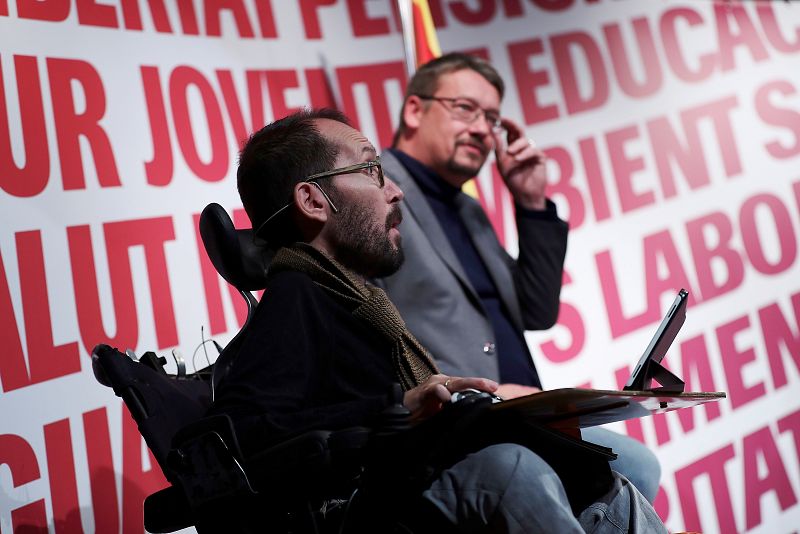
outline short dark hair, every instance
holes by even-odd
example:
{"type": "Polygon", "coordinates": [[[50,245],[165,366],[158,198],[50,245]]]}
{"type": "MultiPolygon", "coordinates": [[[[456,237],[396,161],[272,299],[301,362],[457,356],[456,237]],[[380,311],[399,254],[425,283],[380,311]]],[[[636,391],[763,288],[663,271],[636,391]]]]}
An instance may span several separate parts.
{"type": "MultiPolygon", "coordinates": [[[[324,108],[315,110],[304,109],[272,123],[251,135],[240,153],[237,175],[237,185],[240,197],[254,230],[258,230],[262,224],[290,201],[294,186],[309,175],[333,169],[339,150],[339,146],[321,134],[313,122],[318,119],[331,119],[349,125],[349,119],[339,111],[324,108]]],[[[259,237],[265,238],[271,247],[277,248],[300,239],[297,230],[287,222],[290,218],[278,217],[259,233],[259,237]]]]}
{"type": "Polygon", "coordinates": [[[392,143],[394,147],[407,127],[403,118],[403,112],[406,102],[410,96],[415,95],[432,96],[438,88],[439,80],[443,75],[458,71],[467,69],[475,71],[487,80],[498,92],[501,100],[504,95],[505,85],[499,73],[485,60],[479,57],[459,52],[452,52],[434,59],[423,65],[418,69],[410,80],[406,88],[403,105],[400,112],[399,124],[392,143]]]}

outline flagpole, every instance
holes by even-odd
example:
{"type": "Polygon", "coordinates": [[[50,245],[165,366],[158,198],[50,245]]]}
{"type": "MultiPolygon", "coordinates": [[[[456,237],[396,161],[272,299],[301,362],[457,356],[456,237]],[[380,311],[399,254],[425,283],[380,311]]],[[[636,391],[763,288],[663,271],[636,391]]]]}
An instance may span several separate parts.
{"type": "Polygon", "coordinates": [[[397,0],[398,10],[400,15],[403,37],[406,69],[409,79],[415,73],[417,61],[416,54],[416,48],[415,29],[414,25],[412,0],[397,0]]]}

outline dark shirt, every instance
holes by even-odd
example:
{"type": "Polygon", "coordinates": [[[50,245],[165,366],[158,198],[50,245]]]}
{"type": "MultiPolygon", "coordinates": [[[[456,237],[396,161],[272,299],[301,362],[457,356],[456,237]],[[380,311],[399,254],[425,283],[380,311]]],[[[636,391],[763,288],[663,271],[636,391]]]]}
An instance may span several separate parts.
{"type": "MultiPolygon", "coordinates": [[[[392,154],[403,164],[422,191],[448,239],[461,265],[480,300],[482,306],[493,327],[500,378],[501,382],[521,384],[541,388],[541,383],[522,332],[515,328],[507,310],[501,301],[495,285],[480,256],[466,227],[460,217],[455,201],[461,190],[448,183],[432,170],[410,156],[396,149],[391,149],[392,154]]],[[[550,209],[540,212],[525,210],[517,205],[517,210],[523,210],[526,217],[546,218],[557,217],[550,209]]]]}
{"type": "Polygon", "coordinates": [[[247,331],[247,336],[228,374],[219,385],[209,415],[227,413],[232,419],[246,456],[265,446],[311,429],[334,430],[354,426],[366,426],[387,406],[391,385],[397,381],[393,370],[389,343],[312,282],[308,275],[287,271],[274,277],[257,308],[247,331]]]}

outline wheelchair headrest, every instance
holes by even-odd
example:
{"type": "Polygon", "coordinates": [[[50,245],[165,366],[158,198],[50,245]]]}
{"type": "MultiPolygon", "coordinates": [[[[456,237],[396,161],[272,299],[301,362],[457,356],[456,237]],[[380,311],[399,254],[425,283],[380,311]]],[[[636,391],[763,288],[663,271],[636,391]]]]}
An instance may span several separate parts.
{"type": "Polygon", "coordinates": [[[218,203],[211,203],[202,211],[199,222],[200,233],[207,253],[212,263],[220,275],[229,283],[238,289],[248,291],[260,290],[266,288],[266,272],[270,257],[268,250],[256,244],[253,239],[253,231],[249,229],[236,229],[227,212],[218,203]]]}

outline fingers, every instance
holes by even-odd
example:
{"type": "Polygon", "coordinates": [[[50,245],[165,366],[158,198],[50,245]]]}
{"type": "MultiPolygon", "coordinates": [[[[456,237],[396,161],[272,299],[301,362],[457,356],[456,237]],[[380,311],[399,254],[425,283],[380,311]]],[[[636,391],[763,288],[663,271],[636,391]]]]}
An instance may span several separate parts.
{"type": "Polygon", "coordinates": [[[546,155],[544,151],[537,147],[534,141],[526,138],[520,138],[508,147],[506,153],[514,158],[518,162],[523,162],[535,160],[537,162],[544,162],[546,159],[546,155]]]}
{"type": "Polygon", "coordinates": [[[501,126],[505,131],[507,140],[510,145],[520,139],[524,138],[524,131],[520,125],[514,121],[508,118],[503,117],[501,120],[501,126]]]}
{"type": "Polygon", "coordinates": [[[498,383],[490,379],[474,377],[448,377],[441,385],[445,388],[448,393],[448,400],[451,393],[468,389],[476,389],[482,391],[493,392],[499,387],[498,383]]]}

